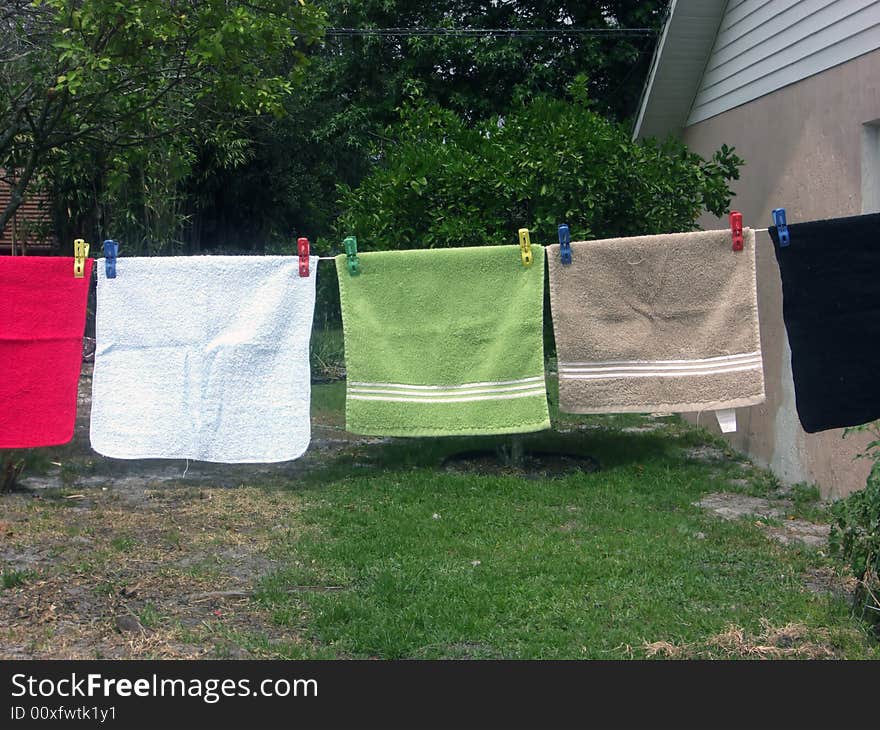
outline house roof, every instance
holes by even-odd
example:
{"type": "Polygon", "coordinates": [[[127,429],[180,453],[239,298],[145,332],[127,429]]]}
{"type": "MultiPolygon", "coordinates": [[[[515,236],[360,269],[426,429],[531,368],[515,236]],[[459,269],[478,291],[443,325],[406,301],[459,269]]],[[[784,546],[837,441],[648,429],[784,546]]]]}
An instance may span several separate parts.
{"type": "Polygon", "coordinates": [[[648,79],[643,92],[633,134],[634,138],[654,136],[679,135],[684,127],[697,92],[727,4],[727,0],[672,0],[666,23],[655,51],[648,79]]]}

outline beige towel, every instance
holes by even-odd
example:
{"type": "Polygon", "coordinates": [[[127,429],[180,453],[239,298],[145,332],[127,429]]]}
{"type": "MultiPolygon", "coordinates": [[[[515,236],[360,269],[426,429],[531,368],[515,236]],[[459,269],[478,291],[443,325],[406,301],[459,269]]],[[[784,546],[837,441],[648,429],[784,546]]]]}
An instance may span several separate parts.
{"type": "Polygon", "coordinates": [[[547,253],[553,323],[558,354],[560,410],[577,413],[641,412],[680,412],[727,409],[748,406],[765,401],[757,311],[754,230],[744,229],[744,251],[733,252],[730,231],[703,231],[572,243],[572,265],[561,265],[558,245],[550,246],[547,253]]]}

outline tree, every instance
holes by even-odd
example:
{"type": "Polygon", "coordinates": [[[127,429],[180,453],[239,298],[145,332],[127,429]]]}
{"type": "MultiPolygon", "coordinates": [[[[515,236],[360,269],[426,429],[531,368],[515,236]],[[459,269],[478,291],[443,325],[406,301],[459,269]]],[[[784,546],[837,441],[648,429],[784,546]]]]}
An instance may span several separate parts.
{"type": "MultiPolygon", "coordinates": [[[[371,153],[413,86],[420,88],[423,97],[457,113],[469,126],[506,111],[520,98],[541,94],[560,99],[577,75],[584,75],[596,112],[622,121],[635,111],[657,35],[491,36],[444,36],[330,35],[313,51],[303,85],[285,101],[286,113],[278,118],[264,118],[251,128],[250,158],[241,166],[219,171],[209,183],[193,181],[191,188],[205,195],[199,219],[214,238],[242,248],[253,242],[255,221],[265,227],[257,238],[268,239],[281,233],[289,244],[294,232],[314,238],[331,234],[338,211],[335,189],[339,182],[355,187],[372,167],[371,153]]],[[[426,3],[413,0],[315,0],[327,13],[329,27],[362,29],[398,27],[493,28],[651,28],[660,31],[668,0],[565,0],[511,0],[501,3],[467,0],[426,3]]]]}
{"type": "MultiPolygon", "coordinates": [[[[259,250],[273,240],[291,241],[294,231],[314,238],[331,234],[339,210],[334,189],[340,182],[354,187],[372,168],[371,150],[415,83],[425,97],[455,111],[470,125],[504,112],[519,98],[543,94],[558,98],[577,74],[584,74],[597,112],[622,120],[634,111],[656,37],[651,35],[477,36],[328,36],[323,43],[310,44],[323,20],[335,28],[432,27],[461,28],[659,28],[669,0],[515,0],[488,4],[483,0],[451,0],[438,5],[407,0],[312,0],[313,6],[292,0],[41,0],[6,0],[0,27],[13,47],[0,40],[0,129],[13,130],[11,147],[0,146],[0,166],[14,172],[17,191],[37,182],[52,184],[62,239],[84,232],[121,238],[130,253],[148,245],[154,252],[176,244],[196,250],[204,246],[259,250]],[[48,121],[40,123],[41,104],[51,96],[48,121]]],[[[0,210],[0,226],[12,213],[0,210]]]]}
{"type": "Polygon", "coordinates": [[[517,228],[530,227],[535,242],[556,242],[556,224],[568,223],[573,240],[691,230],[704,209],[720,215],[730,206],[729,181],[737,179],[742,161],[725,145],[707,160],[689,151],[680,141],[632,141],[628,128],[593,111],[583,83],[573,84],[571,101],[541,97],[525,100],[508,113],[471,126],[460,115],[417,97],[402,108],[400,122],[386,132],[391,141],[378,145],[374,153],[382,160],[358,187],[340,185],[341,203],[340,233],[354,233],[363,249],[423,248],[515,243],[517,228]]]}
{"type": "MultiPolygon", "coordinates": [[[[342,102],[331,123],[340,128],[356,128],[359,120],[388,124],[404,97],[408,81],[418,81],[424,86],[424,96],[474,121],[506,110],[517,91],[560,97],[578,74],[588,76],[590,94],[601,113],[621,120],[634,111],[656,36],[648,35],[395,36],[364,36],[327,38],[322,87],[342,102]]],[[[521,30],[583,28],[612,31],[630,28],[660,29],[668,0],[562,0],[510,0],[491,4],[481,0],[455,0],[438,4],[406,0],[320,0],[333,26],[363,28],[406,26],[418,28],[515,29],[521,30]]]]}
{"type": "Polygon", "coordinates": [[[256,115],[281,113],[283,99],[292,92],[305,59],[305,46],[320,34],[324,14],[303,1],[269,0],[253,3],[242,0],[36,0],[7,0],[0,14],[0,162],[12,186],[11,201],[0,213],[0,231],[15,212],[36,176],[53,165],[68,166],[67,173],[89,162],[99,163],[107,175],[125,174],[130,162],[148,153],[154,143],[165,143],[166,160],[189,165],[194,140],[228,141],[243,123],[256,115]]]}

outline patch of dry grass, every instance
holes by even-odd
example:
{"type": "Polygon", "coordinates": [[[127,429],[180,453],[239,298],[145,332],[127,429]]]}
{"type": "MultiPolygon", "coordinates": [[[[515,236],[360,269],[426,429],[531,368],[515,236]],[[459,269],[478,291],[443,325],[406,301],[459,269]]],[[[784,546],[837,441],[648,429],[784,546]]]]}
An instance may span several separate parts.
{"type": "Polygon", "coordinates": [[[133,493],[94,488],[78,489],[75,501],[61,493],[45,499],[22,494],[5,497],[0,525],[0,555],[4,569],[27,570],[28,578],[21,585],[3,591],[0,608],[0,656],[6,658],[195,658],[209,656],[274,656],[273,642],[288,646],[302,642],[296,632],[276,626],[270,613],[247,598],[255,582],[274,566],[267,549],[276,543],[279,533],[295,536],[301,501],[294,493],[246,487],[212,490],[175,485],[133,493]],[[229,638],[259,635],[262,641],[229,638]]]}
{"type": "Polygon", "coordinates": [[[829,631],[822,629],[810,629],[802,623],[790,623],[780,627],[774,627],[767,620],[762,620],[760,632],[752,633],[732,624],[724,631],[708,638],[703,643],[677,644],[667,641],[645,642],[642,647],[647,658],[696,659],[725,658],[760,659],[781,659],[786,658],[809,659],[832,659],[840,657],[834,638],[829,631]]]}

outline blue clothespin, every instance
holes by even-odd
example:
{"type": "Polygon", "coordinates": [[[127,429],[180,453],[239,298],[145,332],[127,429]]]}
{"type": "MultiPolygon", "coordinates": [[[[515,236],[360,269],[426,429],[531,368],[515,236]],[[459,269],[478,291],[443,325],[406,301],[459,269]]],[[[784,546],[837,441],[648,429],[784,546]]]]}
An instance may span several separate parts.
{"type": "Polygon", "coordinates": [[[558,225],[558,235],[560,247],[560,260],[563,265],[570,265],[572,262],[572,255],[570,234],[569,227],[565,224],[558,225]]]}
{"type": "Polygon", "coordinates": [[[777,229],[779,243],[780,247],[787,247],[790,243],[790,234],[787,225],[786,216],[786,212],[784,208],[780,208],[776,209],[773,209],[772,214],[773,222],[777,229]]]}
{"type": "Polygon", "coordinates": [[[105,260],[105,270],[106,278],[111,279],[116,278],[116,265],[118,253],[118,242],[114,240],[105,240],[103,244],[103,249],[105,260]]]}

